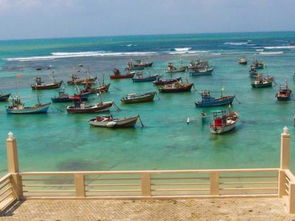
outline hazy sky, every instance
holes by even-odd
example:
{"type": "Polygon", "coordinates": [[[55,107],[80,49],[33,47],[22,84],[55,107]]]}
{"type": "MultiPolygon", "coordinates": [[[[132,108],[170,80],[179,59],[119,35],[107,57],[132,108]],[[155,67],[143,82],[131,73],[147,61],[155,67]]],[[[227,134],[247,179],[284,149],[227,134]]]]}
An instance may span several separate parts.
{"type": "Polygon", "coordinates": [[[0,39],[63,37],[88,36],[123,35],[150,34],[183,33],[233,32],[262,31],[274,31],[295,30],[294,13],[295,15],[295,0],[0,0],[0,39]]]}

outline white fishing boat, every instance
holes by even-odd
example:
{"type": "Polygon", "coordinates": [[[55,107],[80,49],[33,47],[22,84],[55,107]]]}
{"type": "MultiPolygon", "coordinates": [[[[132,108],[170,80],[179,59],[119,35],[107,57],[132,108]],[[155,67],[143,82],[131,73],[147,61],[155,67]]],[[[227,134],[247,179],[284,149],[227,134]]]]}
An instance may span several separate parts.
{"type": "Polygon", "coordinates": [[[211,133],[216,134],[222,134],[230,131],[234,129],[239,118],[237,112],[231,112],[227,113],[224,111],[220,111],[218,112],[214,112],[213,114],[214,118],[212,124],[211,122],[210,127],[211,133]]]}

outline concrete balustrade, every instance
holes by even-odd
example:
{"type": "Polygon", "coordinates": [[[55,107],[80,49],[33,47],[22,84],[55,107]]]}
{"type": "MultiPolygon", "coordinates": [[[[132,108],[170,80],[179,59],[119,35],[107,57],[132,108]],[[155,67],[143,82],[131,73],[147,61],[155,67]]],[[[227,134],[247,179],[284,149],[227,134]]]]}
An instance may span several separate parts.
{"type": "MultiPolygon", "coordinates": [[[[119,198],[148,199],[162,198],[213,197],[286,197],[289,210],[290,213],[295,213],[295,178],[293,174],[290,170],[290,135],[287,128],[285,127],[281,136],[280,168],[234,169],[187,170],[154,170],[132,171],[71,171],[49,172],[20,172],[18,159],[16,139],[10,131],[6,140],[7,146],[7,159],[8,173],[4,178],[0,180],[0,193],[7,193],[7,184],[11,184],[12,192],[17,200],[40,199],[79,199],[94,198],[101,199],[110,198],[115,199],[119,198]],[[1,192],[1,181],[4,189],[1,192]]],[[[1,194],[0,195],[0,208],[1,206],[1,194]]]]}

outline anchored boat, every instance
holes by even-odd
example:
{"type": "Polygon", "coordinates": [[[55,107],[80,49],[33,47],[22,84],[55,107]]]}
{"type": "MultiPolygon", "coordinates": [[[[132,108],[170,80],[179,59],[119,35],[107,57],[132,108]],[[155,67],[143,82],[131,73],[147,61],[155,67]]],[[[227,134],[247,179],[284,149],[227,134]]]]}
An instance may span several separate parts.
{"type": "Polygon", "coordinates": [[[125,104],[140,103],[147,102],[151,102],[153,101],[155,96],[157,92],[147,92],[149,93],[139,94],[135,94],[137,93],[131,94],[129,94],[121,99],[121,102],[125,104]]]}
{"type": "Polygon", "coordinates": [[[204,68],[193,68],[191,72],[190,71],[191,76],[198,76],[211,75],[214,69],[213,67],[206,67],[204,68]]]}
{"type": "Polygon", "coordinates": [[[110,79],[114,80],[119,79],[133,78],[133,76],[134,76],[136,72],[132,72],[125,74],[121,74],[120,70],[115,68],[113,71],[113,73],[114,74],[110,75],[110,79]]]}
{"type": "Polygon", "coordinates": [[[185,84],[178,82],[175,83],[162,86],[159,88],[159,92],[164,93],[171,93],[186,92],[190,92],[192,87],[193,87],[194,84],[193,83],[189,83],[185,84]]]}
{"type": "Polygon", "coordinates": [[[251,85],[252,85],[253,88],[259,88],[272,87],[273,79],[272,77],[266,77],[260,76],[262,77],[259,77],[255,80],[253,81],[251,85]]]}
{"type": "Polygon", "coordinates": [[[226,113],[226,111],[219,111],[213,113],[213,121],[210,125],[210,129],[211,133],[216,134],[222,134],[230,131],[234,129],[239,119],[237,112],[232,112],[226,113]]]}
{"type": "Polygon", "coordinates": [[[159,78],[155,81],[153,81],[153,84],[157,86],[165,85],[174,83],[180,81],[181,81],[182,78],[180,76],[179,78],[165,79],[159,79],[159,78]]]}
{"type": "Polygon", "coordinates": [[[93,89],[92,84],[87,84],[84,89],[81,90],[81,93],[98,94],[96,93],[107,93],[109,89],[110,85],[111,84],[103,84],[100,86],[96,88],[94,88],[93,89]]]}
{"type": "Polygon", "coordinates": [[[159,74],[155,74],[147,76],[143,76],[143,74],[141,73],[139,73],[135,75],[132,79],[134,83],[147,82],[151,82],[156,80],[161,77],[159,74]]]}
{"type": "Polygon", "coordinates": [[[132,117],[118,118],[114,118],[110,115],[108,116],[98,116],[95,118],[90,119],[88,122],[91,126],[98,127],[115,128],[119,128],[134,127],[137,122],[138,118],[139,120],[139,115],[132,117]]]}
{"type": "Polygon", "coordinates": [[[86,105],[85,102],[80,101],[82,100],[74,100],[74,106],[67,106],[67,108],[66,108],[68,113],[77,114],[89,113],[93,113],[106,112],[110,110],[114,103],[113,101],[103,102],[98,103],[90,105],[86,105]]]}
{"type": "Polygon", "coordinates": [[[94,84],[98,78],[96,77],[92,77],[91,79],[91,77],[80,79],[77,74],[72,74],[72,79],[66,83],[69,85],[79,85],[94,84]]]}
{"type": "Polygon", "coordinates": [[[78,100],[87,101],[88,99],[88,95],[90,94],[75,94],[72,96],[68,95],[70,94],[65,93],[65,91],[64,90],[60,90],[58,94],[59,95],[51,98],[51,99],[53,103],[58,103],[73,102],[74,100],[78,100]]]}
{"type": "Polygon", "coordinates": [[[235,97],[234,95],[226,96],[222,96],[222,94],[220,98],[218,98],[212,97],[209,90],[203,90],[201,94],[202,100],[200,101],[195,102],[196,107],[209,107],[220,106],[232,104],[233,101],[235,97]]]}
{"type": "Polygon", "coordinates": [[[0,102],[7,101],[11,94],[10,93],[8,94],[0,94],[0,102]]]}
{"type": "Polygon", "coordinates": [[[153,64],[153,62],[144,62],[140,60],[135,60],[134,62],[130,61],[132,62],[129,62],[126,69],[130,71],[135,70],[142,70],[147,67],[151,67],[153,64]]]}
{"type": "Polygon", "coordinates": [[[168,66],[166,72],[167,73],[173,74],[174,73],[181,73],[186,71],[188,69],[186,68],[188,67],[184,66],[177,68],[172,64],[174,63],[168,63],[168,66]]]}
{"type": "Polygon", "coordinates": [[[243,65],[247,65],[248,62],[246,58],[245,57],[241,57],[240,59],[239,57],[239,62],[238,60],[239,64],[243,65]]]}
{"type": "Polygon", "coordinates": [[[25,107],[24,103],[21,102],[20,98],[16,96],[12,98],[12,104],[6,108],[6,112],[9,114],[32,114],[47,113],[48,110],[51,103],[49,103],[43,104],[39,103],[33,106],[29,107],[25,107]]]}
{"type": "Polygon", "coordinates": [[[30,87],[34,90],[40,90],[51,89],[55,89],[60,88],[63,82],[63,81],[56,82],[54,79],[54,82],[50,83],[45,83],[42,81],[41,77],[36,77],[35,81],[37,82],[30,87]]]}
{"type": "Polygon", "coordinates": [[[278,93],[275,95],[278,101],[287,101],[291,99],[292,91],[292,90],[288,88],[288,86],[287,81],[285,85],[281,85],[278,93]]]}

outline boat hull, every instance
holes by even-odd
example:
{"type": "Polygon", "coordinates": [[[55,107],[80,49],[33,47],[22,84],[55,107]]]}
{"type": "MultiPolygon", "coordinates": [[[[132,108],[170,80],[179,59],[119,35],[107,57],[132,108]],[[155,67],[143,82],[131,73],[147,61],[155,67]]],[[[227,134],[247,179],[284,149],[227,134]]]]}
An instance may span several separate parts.
{"type": "Polygon", "coordinates": [[[259,84],[255,84],[253,83],[251,84],[253,88],[259,88],[272,87],[272,82],[267,82],[269,83],[259,84]]]}
{"type": "Polygon", "coordinates": [[[95,83],[95,82],[97,79],[97,77],[93,78],[85,79],[78,79],[74,81],[72,80],[67,82],[68,85],[82,85],[91,84],[95,83]]]}
{"type": "Polygon", "coordinates": [[[155,81],[153,81],[153,84],[156,86],[161,86],[174,83],[180,81],[181,79],[181,77],[175,79],[171,79],[163,80],[159,79],[155,81]]]}
{"type": "Polygon", "coordinates": [[[155,81],[159,78],[158,74],[157,76],[148,77],[140,78],[132,78],[133,82],[135,83],[150,82],[155,81]]]}
{"type": "Polygon", "coordinates": [[[194,70],[190,72],[191,76],[201,76],[212,75],[212,73],[214,69],[213,68],[211,69],[206,71],[202,71],[194,70]]]}
{"type": "Polygon", "coordinates": [[[236,123],[230,125],[229,126],[221,127],[210,127],[210,129],[211,133],[216,134],[222,134],[230,131],[234,129],[235,129],[236,123]]]}
{"type": "Polygon", "coordinates": [[[95,118],[91,119],[88,121],[91,126],[97,127],[114,128],[123,128],[134,127],[136,124],[139,117],[140,116],[134,116],[136,117],[132,117],[123,119],[113,120],[115,121],[104,122],[96,121],[96,119],[95,118]]]}
{"type": "Polygon", "coordinates": [[[7,101],[11,94],[9,93],[10,94],[6,94],[0,95],[0,102],[2,102],[7,101]]]}
{"type": "Polygon", "coordinates": [[[124,79],[133,78],[135,74],[136,73],[128,73],[130,74],[120,75],[110,75],[110,79],[115,80],[120,79],[124,79]]]}
{"type": "Polygon", "coordinates": [[[55,89],[60,88],[63,82],[64,81],[59,81],[61,82],[56,83],[41,85],[31,85],[33,91],[34,90],[40,90],[55,89]]]}
{"type": "Polygon", "coordinates": [[[229,96],[221,100],[219,99],[215,99],[215,101],[207,101],[209,102],[203,101],[199,102],[195,102],[196,107],[209,107],[222,106],[232,104],[235,97],[236,96],[229,96]]]}
{"type": "Polygon", "coordinates": [[[188,86],[179,88],[159,88],[159,92],[162,93],[177,93],[186,92],[190,92],[193,85],[194,84],[189,84],[188,86]]]}
{"type": "Polygon", "coordinates": [[[79,107],[69,106],[66,108],[68,113],[73,114],[80,114],[93,113],[108,112],[111,107],[112,107],[113,103],[114,102],[104,102],[101,104],[99,103],[94,105],[82,107],[79,107]]]}
{"type": "Polygon", "coordinates": [[[50,103],[46,103],[48,104],[43,104],[37,107],[27,107],[23,109],[19,110],[10,108],[8,107],[6,110],[7,114],[36,114],[47,113],[48,110],[50,105],[52,104],[50,103]]]}
{"type": "Polygon", "coordinates": [[[131,96],[131,98],[125,97],[121,99],[121,102],[125,104],[131,104],[138,103],[151,102],[153,101],[156,94],[156,92],[152,92],[154,93],[148,93],[141,96],[136,97],[132,98],[131,96]]]}

